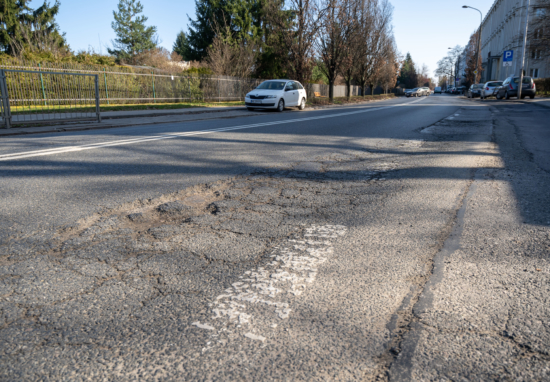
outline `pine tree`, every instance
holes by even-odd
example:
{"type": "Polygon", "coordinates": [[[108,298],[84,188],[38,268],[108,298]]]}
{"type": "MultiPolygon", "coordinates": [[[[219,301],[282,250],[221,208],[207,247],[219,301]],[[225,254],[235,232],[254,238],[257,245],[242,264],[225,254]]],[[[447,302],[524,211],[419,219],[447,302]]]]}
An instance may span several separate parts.
{"type": "Polygon", "coordinates": [[[188,40],[187,36],[184,31],[180,31],[177,36],[175,42],[173,46],[173,51],[181,56],[184,61],[189,61],[190,59],[188,40]]]}
{"type": "Polygon", "coordinates": [[[245,40],[252,39],[256,44],[262,39],[263,7],[265,0],[196,0],[196,20],[189,19],[189,31],[187,35],[187,47],[189,54],[188,59],[200,61],[207,56],[207,49],[211,46],[215,36],[215,30],[223,30],[230,34],[230,40],[236,43],[240,43],[245,40]]]}
{"type": "Polygon", "coordinates": [[[118,12],[113,11],[114,20],[111,25],[117,36],[113,43],[113,49],[108,49],[109,54],[116,56],[118,60],[127,60],[144,51],[152,49],[156,47],[155,34],[157,30],[155,26],[146,26],[145,23],[148,18],[142,15],[137,16],[143,12],[143,7],[140,1],[132,0],[119,0],[118,8],[118,12]]]}
{"type": "Polygon", "coordinates": [[[7,53],[13,55],[21,55],[27,53],[39,53],[46,52],[55,54],[60,53],[65,54],[69,52],[69,48],[64,37],[64,34],[60,33],[55,19],[59,11],[60,4],[57,0],[52,7],[46,0],[41,7],[34,10],[28,6],[29,0],[2,0],[0,3],[0,45],[2,50],[7,53]]]}
{"type": "Polygon", "coordinates": [[[401,68],[400,74],[398,78],[398,83],[406,88],[412,88],[417,87],[418,78],[414,63],[410,54],[408,52],[401,68]]]}

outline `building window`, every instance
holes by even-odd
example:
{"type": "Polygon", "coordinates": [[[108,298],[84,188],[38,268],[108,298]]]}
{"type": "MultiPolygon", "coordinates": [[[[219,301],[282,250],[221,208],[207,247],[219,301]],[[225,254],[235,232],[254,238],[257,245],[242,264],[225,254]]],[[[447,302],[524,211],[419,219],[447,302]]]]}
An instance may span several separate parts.
{"type": "Polygon", "coordinates": [[[542,28],[539,28],[534,31],[534,39],[541,39],[542,37],[542,32],[543,32],[542,28]]]}
{"type": "Polygon", "coordinates": [[[535,11],[536,16],[539,17],[544,17],[546,13],[546,9],[544,8],[537,8],[535,11]]]}
{"type": "Polygon", "coordinates": [[[538,68],[536,69],[530,69],[530,76],[533,78],[538,78],[539,74],[539,70],[538,68]]]}
{"type": "Polygon", "coordinates": [[[531,53],[531,59],[540,59],[542,54],[542,51],[540,50],[532,50],[531,53]]]}

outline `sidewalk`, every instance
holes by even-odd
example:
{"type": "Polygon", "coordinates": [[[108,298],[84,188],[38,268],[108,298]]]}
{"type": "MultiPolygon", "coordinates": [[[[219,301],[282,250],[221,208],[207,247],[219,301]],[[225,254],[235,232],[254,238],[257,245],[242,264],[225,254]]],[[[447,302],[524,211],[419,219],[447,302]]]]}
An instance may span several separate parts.
{"type": "Polygon", "coordinates": [[[84,122],[39,126],[27,126],[11,128],[11,129],[0,128],[0,137],[6,136],[71,131],[76,131],[96,129],[101,129],[163,123],[185,122],[212,119],[237,117],[259,115],[261,112],[250,112],[244,107],[240,106],[238,107],[221,107],[217,108],[203,107],[180,109],[156,110],[139,110],[102,112],[102,122],[84,122]]]}
{"type": "Polygon", "coordinates": [[[532,99],[527,99],[521,100],[521,102],[529,104],[534,104],[538,106],[542,106],[545,107],[550,108],[550,97],[547,97],[543,98],[537,98],[530,100],[532,99]]]}

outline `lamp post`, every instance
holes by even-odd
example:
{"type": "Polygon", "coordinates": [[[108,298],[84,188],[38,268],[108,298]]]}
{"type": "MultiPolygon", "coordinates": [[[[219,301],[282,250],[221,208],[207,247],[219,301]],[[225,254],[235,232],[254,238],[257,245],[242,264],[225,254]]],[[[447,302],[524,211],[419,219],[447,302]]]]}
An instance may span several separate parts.
{"type": "Polygon", "coordinates": [[[517,95],[517,99],[520,99],[521,97],[522,88],[523,84],[525,56],[528,28],[529,12],[530,4],[530,0],[527,0],[526,16],[525,21],[525,28],[523,46],[522,56],[522,60],[520,74],[520,81],[518,85],[517,95]]]}
{"type": "MultiPolygon", "coordinates": [[[[478,41],[478,45],[476,53],[476,69],[477,73],[481,74],[479,66],[480,43],[481,42],[482,22],[483,18],[482,17],[482,12],[479,10],[473,7],[465,5],[463,5],[462,8],[468,8],[473,9],[479,12],[480,14],[480,23],[478,41]]],[[[474,83],[478,82],[477,81],[477,74],[475,74],[474,79],[474,83]]]]}

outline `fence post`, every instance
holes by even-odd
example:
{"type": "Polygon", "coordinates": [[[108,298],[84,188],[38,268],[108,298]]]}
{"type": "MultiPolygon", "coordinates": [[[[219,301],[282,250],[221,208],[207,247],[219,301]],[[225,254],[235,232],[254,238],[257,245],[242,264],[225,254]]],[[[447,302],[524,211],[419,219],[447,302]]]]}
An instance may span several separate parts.
{"type": "MultiPolygon", "coordinates": [[[[45,91],[43,79],[43,77],[42,73],[40,73],[41,87],[43,95],[44,105],[47,106],[45,91]]],[[[41,65],[39,62],[38,67],[39,65],[39,69],[41,72],[41,65]]]]}
{"type": "Polygon", "coordinates": [[[218,103],[219,103],[221,99],[220,92],[220,78],[218,75],[218,103]]]}
{"type": "Polygon", "coordinates": [[[152,70],[151,75],[152,73],[152,79],[153,93],[154,103],[156,103],[156,99],[155,84],[154,77],[154,73],[152,70]]]}
{"type": "Polygon", "coordinates": [[[107,84],[106,79],[106,72],[105,74],[106,69],[104,67],[104,79],[105,87],[106,97],[108,105],[110,104],[109,99],[107,84]]]}
{"type": "Polygon", "coordinates": [[[6,128],[6,129],[10,129],[11,125],[11,112],[8,92],[7,87],[5,71],[2,69],[0,72],[0,88],[2,100],[3,112],[3,116],[6,128]]]}
{"type": "Polygon", "coordinates": [[[191,101],[191,97],[190,84],[190,79],[189,74],[187,78],[188,80],[188,89],[189,97],[189,101],[191,101]]]}
{"type": "Polygon", "coordinates": [[[100,105],[99,88],[99,81],[97,73],[96,75],[94,75],[95,90],[95,94],[96,114],[98,123],[101,123],[100,105]]]}

